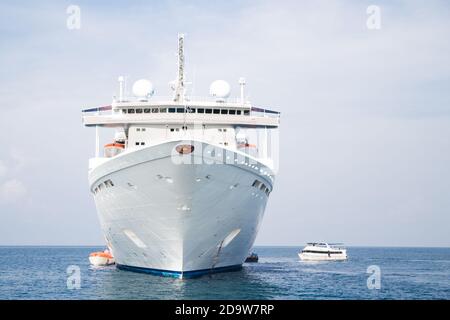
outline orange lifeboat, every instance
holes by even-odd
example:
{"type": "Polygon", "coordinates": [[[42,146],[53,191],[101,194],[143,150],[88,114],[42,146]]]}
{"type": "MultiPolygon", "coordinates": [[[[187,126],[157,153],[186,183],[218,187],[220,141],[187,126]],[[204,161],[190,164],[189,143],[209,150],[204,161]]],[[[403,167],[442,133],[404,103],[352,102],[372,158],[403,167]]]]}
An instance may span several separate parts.
{"type": "Polygon", "coordinates": [[[125,144],[116,142],[108,144],[107,143],[104,147],[104,151],[105,157],[113,157],[119,154],[124,150],[125,146],[125,144]]]}
{"type": "Polygon", "coordinates": [[[89,259],[90,263],[95,266],[102,266],[111,265],[115,263],[115,262],[114,258],[109,250],[106,250],[102,252],[94,252],[90,254],[89,259]]]}
{"type": "Polygon", "coordinates": [[[239,148],[256,148],[257,146],[255,144],[243,143],[238,143],[237,146],[239,148]]]}

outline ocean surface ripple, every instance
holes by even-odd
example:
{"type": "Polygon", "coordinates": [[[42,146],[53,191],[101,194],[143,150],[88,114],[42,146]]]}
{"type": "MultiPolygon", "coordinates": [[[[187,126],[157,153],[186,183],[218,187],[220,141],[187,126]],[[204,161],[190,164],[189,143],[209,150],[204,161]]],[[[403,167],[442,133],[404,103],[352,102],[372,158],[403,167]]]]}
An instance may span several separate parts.
{"type": "Polygon", "coordinates": [[[90,252],[102,250],[98,247],[0,247],[0,299],[450,299],[450,248],[396,248],[352,247],[348,248],[349,260],[344,262],[332,262],[310,263],[300,261],[297,255],[299,248],[291,247],[255,247],[254,251],[259,255],[259,263],[246,263],[241,271],[213,274],[194,279],[175,279],[118,270],[113,266],[96,268],[89,265],[88,257],[90,252]],[[368,266],[379,266],[381,273],[381,289],[368,289],[367,281],[371,274],[367,272],[368,266]],[[69,289],[67,283],[71,275],[68,271],[68,266],[78,266],[80,271],[80,289],[69,289]]]}

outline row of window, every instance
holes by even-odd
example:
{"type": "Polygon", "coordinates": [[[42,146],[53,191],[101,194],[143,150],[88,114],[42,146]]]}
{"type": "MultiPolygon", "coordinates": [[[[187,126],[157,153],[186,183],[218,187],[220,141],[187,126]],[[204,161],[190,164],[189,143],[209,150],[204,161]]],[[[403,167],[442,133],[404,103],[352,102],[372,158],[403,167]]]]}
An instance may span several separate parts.
{"type": "MultiPolygon", "coordinates": [[[[180,128],[170,128],[170,131],[173,132],[175,131],[178,132],[180,131],[180,128]]],[[[188,130],[188,127],[186,126],[182,126],[181,129],[184,130],[188,130]]]]}
{"type": "Polygon", "coordinates": [[[111,180],[107,180],[101,183],[93,190],[94,194],[96,194],[106,188],[109,188],[114,186],[114,184],[111,180]]]}
{"type": "Polygon", "coordinates": [[[269,188],[265,186],[265,184],[258,180],[255,180],[253,184],[251,185],[254,187],[261,190],[261,191],[265,192],[268,197],[270,193],[270,192],[269,188]]]}
{"type": "Polygon", "coordinates": [[[131,114],[138,113],[136,114],[149,113],[187,113],[210,114],[234,115],[250,115],[250,110],[230,109],[223,109],[201,108],[192,108],[188,107],[186,108],[134,108],[122,109],[122,113],[127,114],[131,114]]]}
{"type": "MultiPolygon", "coordinates": [[[[146,130],[146,128],[136,128],[136,131],[139,132],[145,132],[146,130]]],[[[178,132],[180,131],[180,128],[170,128],[170,131],[173,132],[175,131],[178,132]]],[[[227,132],[227,129],[225,128],[219,128],[218,131],[221,132],[227,132]]],[[[189,128],[186,126],[182,126],[181,128],[182,130],[186,130],[189,128]]]]}
{"type": "MultiPolygon", "coordinates": [[[[139,127],[135,129],[137,133],[138,132],[145,132],[147,128],[139,127]]],[[[134,143],[137,146],[144,146],[145,144],[145,142],[138,141],[134,143]]],[[[179,132],[180,130],[180,128],[170,128],[170,132],[179,132]]],[[[218,131],[221,132],[227,132],[227,129],[225,128],[218,128],[218,131]]],[[[228,146],[228,142],[220,142],[218,143],[222,145],[228,146]]],[[[183,126],[182,125],[181,130],[187,130],[188,128],[187,126],[183,126]]]]}

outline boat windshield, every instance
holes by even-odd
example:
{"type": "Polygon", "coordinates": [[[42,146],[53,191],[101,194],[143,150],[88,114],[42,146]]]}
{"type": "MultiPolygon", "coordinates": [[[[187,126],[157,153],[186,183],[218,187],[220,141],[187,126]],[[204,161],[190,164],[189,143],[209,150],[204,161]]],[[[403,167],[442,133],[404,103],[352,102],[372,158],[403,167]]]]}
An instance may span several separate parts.
{"type": "Polygon", "coordinates": [[[307,246],[311,246],[325,248],[343,249],[346,247],[341,243],[317,243],[313,242],[315,243],[307,243],[307,246]]]}

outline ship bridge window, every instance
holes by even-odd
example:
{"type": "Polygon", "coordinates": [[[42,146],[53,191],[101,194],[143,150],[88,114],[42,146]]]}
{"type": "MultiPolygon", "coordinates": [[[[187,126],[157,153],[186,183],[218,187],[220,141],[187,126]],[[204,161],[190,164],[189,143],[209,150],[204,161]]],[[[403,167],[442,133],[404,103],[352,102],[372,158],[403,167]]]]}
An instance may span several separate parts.
{"type": "Polygon", "coordinates": [[[145,108],[144,111],[144,113],[150,113],[150,109],[149,108],[145,108]]]}
{"type": "Polygon", "coordinates": [[[167,108],[160,108],[160,113],[167,113],[167,108]]]}
{"type": "Polygon", "coordinates": [[[126,114],[127,113],[127,109],[122,109],[122,113],[126,114]]]}
{"type": "Polygon", "coordinates": [[[248,110],[244,110],[244,115],[248,115],[246,116],[250,115],[250,111],[248,110]]]}
{"type": "Polygon", "coordinates": [[[144,111],[140,108],[138,108],[137,110],[136,108],[136,113],[141,113],[144,111]]]}
{"type": "Polygon", "coordinates": [[[176,111],[176,109],[174,108],[169,108],[168,111],[170,113],[175,113],[176,111]]]}
{"type": "Polygon", "coordinates": [[[140,131],[141,129],[140,128],[136,128],[136,131],[140,131]]]}
{"type": "Polygon", "coordinates": [[[211,114],[212,113],[212,109],[205,109],[205,113],[207,114],[211,114]]]}
{"type": "Polygon", "coordinates": [[[220,112],[220,110],[218,109],[214,109],[213,112],[215,114],[219,114],[220,112]]]}
{"type": "Polygon", "coordinates": [[[143,128],[140,130],[145,131],[146,131],[146,128],[143,128]]]}
{"type": "Polygon", "coordinates": [[[152,108],[151,111],[153,113],[158,113],[159,111],[159,109],[157,108],[152,108]]]}
{"type": "Polygon", "coordinates": [[[131,113],[135,113],[135,110],[133,109],[128,109],[128,113],[130,114],[131,113]]]}
{"type": "Polygon", "coordinates": [[[221,112],[221,114],[228,114],[228,109],[222,109],[221,112]]]}
{"type": "Polygon", "coordinates": [[[241,110],[236,110],[236,114],[239,115],[241,115],[241,110]]]}
{"type": "Polygon", "coordinates": [[[198,108],[197,111],[197,113],[203,113],[201,114],[205,113],[205,109],[201,108],[198,108]]]}
{"type": "Polygon", "coordinates": [[[196,108],[188,108],[188,112],[191,113],[196,113],[196,108]]]}
{"type": "Polygon", "coordinates": [[[185,109],[184,111],[184,108],[177,108],[177,113],[184,113],[185,109]]]}
{"type": "Polygon", "coordinates": [[[229,114],[231,115],[235,115],[236,114],[236,110],[232,109],[234,110],[229,110],[229,114]]]}

